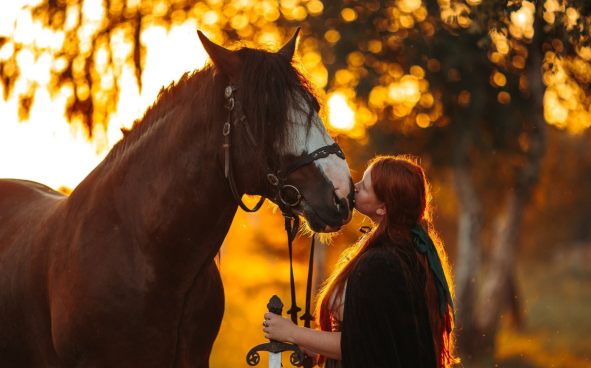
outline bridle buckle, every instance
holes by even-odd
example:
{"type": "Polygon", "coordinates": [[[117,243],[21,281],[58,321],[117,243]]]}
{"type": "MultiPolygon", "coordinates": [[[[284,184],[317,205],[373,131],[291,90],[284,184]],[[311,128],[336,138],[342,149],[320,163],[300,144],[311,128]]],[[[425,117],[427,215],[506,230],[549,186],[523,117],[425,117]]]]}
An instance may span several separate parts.
{"type": "Polygon", "coordinates": [[[231,130],[231,126],[230,122],[225,122],[223,126],[223,136],[227,136],[229,135],[231,130]]]}
{"type": "Polygon", "coordinates": [[[229,111],[230,111],[234,110],[235,105],[235,101],[233,97],[229,97],[231,98],[228,98],[226,104],[225,103],[225,108],[229,111]]]}
{"type": "Polygon", "coordinates": [[[226,99],[228,99],[232,96],[233,92],[233,87],[230,85],[229,85],[225,87],[224,91],[224,95],[226,99]]]}
{"type": "Polygon", "coordinates": [[[278,186],[279,184],[279,180],[277,176],[275,174],[269,173],[268,175],[267,173],[267,178],[270,184],[274,186],[278,186]]]}

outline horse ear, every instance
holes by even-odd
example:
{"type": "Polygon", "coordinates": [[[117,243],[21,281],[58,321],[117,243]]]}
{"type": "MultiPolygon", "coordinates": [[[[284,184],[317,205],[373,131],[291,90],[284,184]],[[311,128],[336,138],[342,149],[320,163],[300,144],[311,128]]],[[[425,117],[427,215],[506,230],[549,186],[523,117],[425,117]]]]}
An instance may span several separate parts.
{"type": "Polygon", "coordinates": [[[215,65],[232,80],[236,80],[240,73],[241,69],[241,62],[239,57],[234,52],[216,44],[207,38],[199,29],[197,32],[204,48],[215,65]]]}
{"type": "Polygon", "coordinates": [[[298,38],[299,33],[301,28],[299,27],[298,27],[295,33],[292,37],[277,53],[281,54],[285,56],[290,60],[292,59],[294,54],[298,38]]]}

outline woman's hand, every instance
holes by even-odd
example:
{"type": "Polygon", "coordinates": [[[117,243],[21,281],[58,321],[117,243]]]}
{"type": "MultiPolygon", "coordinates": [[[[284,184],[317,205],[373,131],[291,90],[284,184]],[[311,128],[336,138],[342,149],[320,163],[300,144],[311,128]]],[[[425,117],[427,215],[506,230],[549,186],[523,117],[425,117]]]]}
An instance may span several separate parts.
{"type": "Polygon", "coordinates": [[[298,345],[301,349],[305,350],[306,354],[313,357],[318,354],[325,356],[325,357],[340,360],[341,358],[341,350],[340,346],[341,336],[341,332],[334,332],[317,330],[298,326],[294,324],[291,320],[272,313],[266,313],[264,316],[263,326],[264,336],[269,339],[298,345]]]}
{"type": "Polygon", "coordinates": [[[271,339],[279,341],[284,342],[296,343],[294,335],[297,327],[290,319],[284,318],[280,316],[269,312],[264,315],[263,328],[265,338],[271,339]]]}

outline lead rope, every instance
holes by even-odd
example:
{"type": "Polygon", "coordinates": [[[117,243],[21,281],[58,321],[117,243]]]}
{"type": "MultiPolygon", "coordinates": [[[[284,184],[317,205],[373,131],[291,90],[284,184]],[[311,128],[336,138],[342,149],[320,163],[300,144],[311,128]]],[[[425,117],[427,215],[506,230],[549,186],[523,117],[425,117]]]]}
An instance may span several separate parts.
{"type": "MultiPolygon", "coordinates": [[[[290,280],[291,302],[291,307],[287,312],[290,316],[293,323],[297,325],[298,323],[298,313],[302,310],[297,306],[296,297],[296,292],[293,268],[293,241],[299,229],[299,217],[289,215],[284,212],[285,224],[285,228],[288,238],[288,245],[290,268],[290,280]]],[[[306,291],[305,310],[300,319],[304,321],[304,327],[310,328],[311,322],[314,318],[310,311],[311,307],[311,299],[313,272],[314,253],[315,241],[315,235],[313,235],[311,241],[308,272],[307,279],[306,291]]],[[[314,362],[313,357],[305,356],[303,363],[303,368],[312,368],[314,362]]]]}
{"type": "Polygon", "coordinates": [[[306,292],[305,311],[303,315],[299,318],[304,321],[304,327],[310,328],[311,322],[315,317],[310,313],[311,295],[312,283],[313,276],[314,254],[315,239],[315,235],[313,235],[311,241],[309,259],[308,273],[307,280],[306,292]]]}
{"type": "MultiPolygon", "coordinates": [[[[306,293],[306,302],[305,311],[301,318],[304,322],[304,327],[309,328],[314,317],[310,312],[311,296],[312,283],[313,275],[314,255],[315,239],[315,233],[312,236],[310,248],[309,263],[307,280],[306,293]]],[[[314,358],[305,355],[303,363],[303,368],[312,368],[314,363],[314,358]]]]}
{"type": "Polygon", "coordinates": [[[298,317],[298,312],[302,309],[297,306],[296,298],[295,285],[293,266],[292,244],[295,237],[299,228],[299,218],[297,215],[293,217],[284,213],[285,223],[285,229],[287,233],[288,239],[288,245],[290,268],[290,278],[291,300],[291,306],[287,313],[290,314],[292,322],[297,325],[298,317]]]}

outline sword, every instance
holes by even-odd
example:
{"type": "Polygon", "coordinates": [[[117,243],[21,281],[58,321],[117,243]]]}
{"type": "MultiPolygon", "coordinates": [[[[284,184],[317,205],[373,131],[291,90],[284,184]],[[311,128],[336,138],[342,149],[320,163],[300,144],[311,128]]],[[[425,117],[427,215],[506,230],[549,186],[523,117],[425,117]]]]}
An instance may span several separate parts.
{"type": "MultiPolygon", "coordinates": [[[[246,358],[247,364],[251,366],[256,366],[260,361],[260,356],[259,351],[267,351],[269,354],[269,368],[282,368],[281,359],[281,353],[285,351],[292,351],[290,358],[290,363],[295,366],[299,367],[303,365],[304,355],[297,345],[285,343],[270,339],[270,343],[261,344],[256,346],[249,351],[246,358]]],[[[273,295],[267,305],[268,311],[275,314],[280,315],[282,314],[283,304],[278,296],[273,295]]]]}

